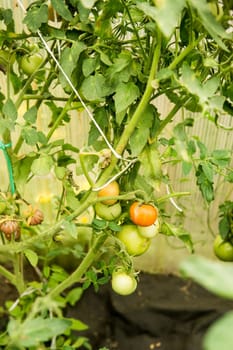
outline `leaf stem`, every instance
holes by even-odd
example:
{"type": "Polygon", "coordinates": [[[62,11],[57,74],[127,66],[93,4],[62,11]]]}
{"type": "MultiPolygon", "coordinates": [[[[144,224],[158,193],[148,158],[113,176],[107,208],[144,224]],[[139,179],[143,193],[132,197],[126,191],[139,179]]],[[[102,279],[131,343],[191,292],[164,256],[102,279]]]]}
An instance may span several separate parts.
{"type": "Polygon", "coordinates": [[[192,194],[189,192],[172,192],[174,193],[170,193],[161,197],[156,200],[157,203],[161,203],[166,201],[168,199],[178,197],[188,196],[192,194]]]}

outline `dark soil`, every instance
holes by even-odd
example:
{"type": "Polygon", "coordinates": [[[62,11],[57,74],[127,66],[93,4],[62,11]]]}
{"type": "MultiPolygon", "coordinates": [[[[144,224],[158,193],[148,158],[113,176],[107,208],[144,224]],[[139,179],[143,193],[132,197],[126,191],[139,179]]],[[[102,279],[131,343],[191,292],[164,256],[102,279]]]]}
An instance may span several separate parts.
{"type": "MultiPolygon", "coordinates": [[[[137,291],[132,295],[125,297],[120,296],[114,293],[109,285],[104,285],[97,293],[90,287],[76,306],[67,308],[66,316],[75,318],[84,322],[89,326],[89,330],[76,334],[88,337],[94,350],[104,347],[113,350],[202,350],[202,344],[203,336],[210,325],[224,313],[233,308],[233,302],[225,300],[213,295],[191,281],[185,280],[173,275],[166,275],[141,273],[137,291]]],[[[13,300],[17,297],[12,287],[1,279],[0,307],[7,300],[13,300]]],[[[0,324],[2,329],[7,320],[2,318],[0,324]]]]}
{"type": "Polygon", "coordinates": [[[105,285],[97,294],[90,288],[76,307],[68,310],[69,316],[78,318],[89,325],[89,330],[82,333],[90,338],[94,350],[104,346],[112,350],[149,350],[153,349],[166,350],[202,350],[202,345],[203,335],[211,324],[224,313],[233,308],[233,302],[219,298],[211,294],[196,284],[172,275],[153,275],[140,273],[140,281],[137,290],[133,295],[125,297],[119,296],[112,292],[110,287],[105,285]]]}

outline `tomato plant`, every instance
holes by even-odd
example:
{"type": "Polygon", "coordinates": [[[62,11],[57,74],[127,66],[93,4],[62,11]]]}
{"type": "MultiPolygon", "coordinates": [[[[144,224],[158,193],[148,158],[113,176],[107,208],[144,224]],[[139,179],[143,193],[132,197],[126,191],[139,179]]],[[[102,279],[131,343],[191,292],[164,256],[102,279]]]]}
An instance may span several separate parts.
{"type": "Polygon", "coordinates": [[[141,236],[136,225],[123,225],[121,229],[117,234],[117,238],[123,243],[129,255],[138,256],[143,254],[149,249],[151,241],[148,238],[141,236]]]}
{"type": "MultiPolygon", "coordinates": [[[[88,0],[32,1],[24,10],[22,0],[17,0],[9,9],[8,3],[0,8],[1,35],[0,46],[0,77],[3,81],[0,93],[0,148],[7,165],[2,169],[5,189],[0,191],[1,257],[7,263],[0,266],[0,274],[11,283],[20,296],[16,309],[4,309],[10,323],[0,340],[2,347],[12,344],[19,348],[36,348],[51,341],[48,347],[76,346],[72,339],[66,339],[62,335],[73,331],[74,323],[64,318],[61,304],[56,302],[62,293],[64,304],[77,301],[80,296],[75,287],[79,282],[82,293],[91,283],[97,289],[110,278],[114,263],[124,267],[134,279],[134,257],[146,252],[158,228],[157,221],[159,215],[160,233],[178,241],[193,252],[192,234],[185,227],[186,206],[180,205],[180,198],[198,192],[208,207],[214,200],[218,183],[231,184],[233,177],[231,163],[232,147],[208,146],[203,136],[192,132],[199,122],[209,123],[227,135],[231,132],[230,119],[233,114],[231,51],[232,53],[231,20],[232,1],[218,1],[215,13],[207,0],[152,1],[106,0],[92,1],[88,0]],[[179,167],[183,183],[190,178],[197,187],[187,191],[173,190],[179,181],[171,176],[173,167],[179,167]],[[26,262],[36,271],[39,281],[27,281],[22,270],[26,262]],[[15,23],[15,4],[22,13],[21,28],[15,23]],[[36,326],[43,329],[39,340],[27,330],[36,326]],[[68,273],[59,262],[58,257],[64,254],[70,269],[68,273]],[[32,211],[26,218],[23,214],[25,207],[37,208],[41,211],[32,211]],[[161,98],[169,102],[167,111],[160,108],[161,98]],[[94,209],[100,221],[92,214],[88,220],[84,214],[94,209]],[[86,128],[80,121],[81,115],[88,120],[86,128]],[[73,137],[73,131],[81,131],[78,136],[73,137]],[[50,180],[51,190],[47,190],[47,185],[50,180]],[[50,196],[42,197],[46,191],[50,196]]],[[[227,240],[232,235],[229,208],[223,207],[220,235],[227,240]]],[[[134,289],[135,281],[128,278],[127,282],[134,289]]]]}
{"type": "Polygon", "coordinates": [[[153,206],[149,204],[143,204],[139,202],[134,202],[130,207],[129,212],[131,221],[135,224],[141,226],[149,226],[154,224],[158,217],[158,209],[153,206]]]}
{"type": "Polygon", "coordinates": [[[113,272],[111,280],[111,284],[113,291],[120,295],[126,296],[131,294],[136,290],[137,286],[137,282],[134,276],[129,274],[124,271],[118,270],[117,270],[113,272]]]}

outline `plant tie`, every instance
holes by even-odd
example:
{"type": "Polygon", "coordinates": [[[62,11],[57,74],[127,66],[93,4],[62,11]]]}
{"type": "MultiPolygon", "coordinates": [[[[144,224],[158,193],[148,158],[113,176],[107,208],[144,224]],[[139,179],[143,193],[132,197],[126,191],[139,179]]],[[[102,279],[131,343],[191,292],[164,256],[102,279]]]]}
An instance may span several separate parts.
{"type": "Polygon", "coordinates": [[[9,177],[11,193],[14,194],[15,192],[15,186],[14,182],[13,171],[11,161],[7,151],[7,148],[11,147],[11,143],[4,144],[1,140],[0,142],[0,148],[3,152],[7,165],[9,177]]]}

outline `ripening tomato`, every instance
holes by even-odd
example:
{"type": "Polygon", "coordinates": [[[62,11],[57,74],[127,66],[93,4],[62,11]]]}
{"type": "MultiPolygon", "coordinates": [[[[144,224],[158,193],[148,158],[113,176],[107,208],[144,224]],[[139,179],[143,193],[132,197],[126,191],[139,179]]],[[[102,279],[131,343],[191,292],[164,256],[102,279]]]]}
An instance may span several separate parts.
{"type": "Polygon", "coordinates": [[[160,224],[158,218],[152,225],[148,226],[138,226],[138,230],[141,236],[148,238],[152,238],[156,236],[159,232],[160,228],[160,224]]]}
{"type": "Polygon", "coordinates": [[[140,234],[136,225],[123,225],[121,231],[118,232],[116,236],[125,246],[126,250],[128,254],[133,256],[137,256],[141,255],[147,251],[150,245],[151,241],[150,239],[146,238],[141,235],[140,234]]]}
{"type": "Polygon", "coordinates": [[[217,257],[221,260],[226,261],[233,261],[233,246],[231,242],[229,241],[224,241],[222,237],[219,235],[217,235],[214,241],[214,252],[217,257]]]}
{"type": "MultiPolygon", "coordinates": [[[[113,197],[118,196],[120,191],[119,186],[119,184],[115,181],[113,181],[98,192],[98,197],[113,197]]],[[[110,199],[106,200],[104,200],[101,202],[107,205],[111,205],[117,202],[117,199],[110,199]]]]}
{"type": "Polygon", "coordinates": [[[26,55],[21,58],[20,65],[21,68],[24,73],[29,76],[33,74],[39,67],[42,63],[43,61],[43,57],[38,53],[33,53],[35,54],[27,55],[26,55]]]}
{"type": "Polygon", "coordinates": [[[120,203],[118,202],[112,205],[106,205],[100,202],[97,202],[95,206],[95,210],[97,215],[101,218],[105,220],[110,221],[117,219],[120,215],[122,211],[120,203]]]}
{"type": "Polygon", "coordinates": [[[134,202],[130,207],[129,212],[131,221],[135,224],[141,226],[149,226],[153,224],[154,224],[158,217],[158,209],[155,207],[149,204],[143,204],[139,202],[134,202]]]}
{"type": "Polygon", "coordinates": [[[128,295],[132,294],[136,289],[137,287],[137,282],[134,276],[125,272],[121,270],[116,270],[112,275],[111,284],[113,291],[115,291],[117,294],[125,296],[128,295]]]}

